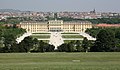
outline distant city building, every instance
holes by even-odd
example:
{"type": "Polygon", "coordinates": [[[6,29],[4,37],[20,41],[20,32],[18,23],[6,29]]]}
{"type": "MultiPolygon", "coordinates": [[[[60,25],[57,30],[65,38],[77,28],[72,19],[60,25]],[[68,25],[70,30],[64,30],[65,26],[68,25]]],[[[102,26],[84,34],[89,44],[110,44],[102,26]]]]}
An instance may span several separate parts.
{"type": "Polygon", "coordinates": [[[21,28],[26,29],[27,32],[37,33],[42,32],[86,32],[84,31],[88,28],[92,28],[92,23],[87,21],[73,21],[65,22],[62,20],[50,20],[46,22],[32,22],[34,21],[29,22],[25,21],[27,22],[21,22],[20,25],[21,28]]]}
{"type": "Polygon", "coordinates": [[[0,17],[5,17],[3,18],[12,17],[29,17],[33,19],[34,20],[41,20],[37,18],[41,18],[43,20],[47,20],[47,18],[45,17],[54,18],[54,16],[55,14],[57,18],[62,18],[63,17],[77,19],[90,19],[105,18],[120,18],[120,13],[112,12],[96,12],[95,8],[93,11],[87,12],[71,12],[67,11],[59,12],[42,12],[28,11],[22,11],[9,9],[7,10],[2,9],[4,10],[1,9],[0,12],[0,17]]]}

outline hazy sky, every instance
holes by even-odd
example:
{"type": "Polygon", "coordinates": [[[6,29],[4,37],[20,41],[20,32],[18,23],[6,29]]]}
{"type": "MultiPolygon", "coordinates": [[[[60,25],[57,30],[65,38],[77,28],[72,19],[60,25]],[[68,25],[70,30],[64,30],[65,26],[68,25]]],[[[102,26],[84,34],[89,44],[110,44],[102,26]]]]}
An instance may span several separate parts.
{"type": "Polygon", "coordinates": [[[0,0],[0,9],[16,9],[26,11],[26,10],[33,11],[51,11],[55,12],[64,11],[81,11],[79,12],[86,11],[90,11],[94,9],[94,8],[99,12],[111,12],[109,11],[114,12],[120,12],[120,0],[0,0]]]}

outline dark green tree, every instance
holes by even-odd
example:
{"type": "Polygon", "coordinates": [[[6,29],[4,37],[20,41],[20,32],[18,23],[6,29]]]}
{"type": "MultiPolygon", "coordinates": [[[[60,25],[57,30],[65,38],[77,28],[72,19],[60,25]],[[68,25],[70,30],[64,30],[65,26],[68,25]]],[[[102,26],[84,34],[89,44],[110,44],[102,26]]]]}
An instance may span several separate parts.
{"type": "Polygon", "coordinates": [[[7,35],[3,37],[5,38],[4,43],[5,47],[2,48],[6,51],[3,52],[11,52],[11,50],[12,46],[16,43],[15,36],[11,34],[12,35],[7,35]]]}
{"type": "MultiPolygon", "coordinates": [[[[24,39],[20,44],[21,47],[19,48],[24,49],[23,52],[31,52],[29,51],[33,50],[33,45],[34,45],[32,37],[28,36],[29,37],[25,37],[24,39]]],[[[22,51],[22,50],[21,49],[21,51],[22,51]]]]}
{"type": "Polygon", "coordinates": [[[82,46],[81,42],[79,41],[81,40],[77,40],[75,44],[77,52],[82,52],[84,49],[82,46]]]}
{"type": "Polygon", "coordinates": [[[54,13],[54,18],[57,19],[57,13],[54,13]]]}
{"type": "Polygon", "coordinates": [[[82,47],[83,47],[85,52],[87,53],[90,46],[89,44],[89,40],[85,37],[82,43],[82,47]]]}
{"type": "Polygon", "coordinates": [[[116,38],[120,39],[120,30],[118,29],[115,34],[115,38],[116,38]]]}
{"type": "Polygon", "coordinates": [[[68,50],[65,52],[74,52],[76,49],[76,47],[73,42],[71,42],[67,44],[67,46],[68,50]]]}
{"type": "Polygon", "coordinates": [[[36,51],[37,51],[39,46],[39,42],[37,38],[34,38],[33,41],[33,49],[31,50],[36,51]]]}
{"type": "Polygon", "coordinates": [[[67,52],[68,50],[68,49],[67,45],[68,47],[67,43],[65,43],[57,47],[59,52],[67,52]]]}
{"type": "Polygon", "coordinates": [[[91,49],[91,51],[101,52],[105,52],[106,50],[106,52],[111,51],[111,49],[115,47],[115,37],[113,33],[109,31],[103,29],[103,30],[100,31],[97,36],[97,41],[96,39],[95,44],[91,49]]]}
{"type": "Polygon", "coordinates": [[[45,48],[44,47],[45,43],[41,40],[39,43],[39,46],[37,50],[39,52],[45,52],[45,48]]]}
{"type": "Polygon", "coordinates": [[[54,46],[49,44],[42,41],[40,41],[38,46],[36,52],[53,52],[55,47],[54,46]]]}

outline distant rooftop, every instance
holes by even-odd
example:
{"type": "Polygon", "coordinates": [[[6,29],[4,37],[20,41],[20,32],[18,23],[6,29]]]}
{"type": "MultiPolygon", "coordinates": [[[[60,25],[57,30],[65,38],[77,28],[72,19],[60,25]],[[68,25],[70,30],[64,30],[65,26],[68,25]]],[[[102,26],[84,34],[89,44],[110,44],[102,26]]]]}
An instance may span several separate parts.
{"type": "Polygon", "coordinates": [[[120,27],[120,24],[97,24],[99,25],[95,25],[98,27],[120,27]]]}

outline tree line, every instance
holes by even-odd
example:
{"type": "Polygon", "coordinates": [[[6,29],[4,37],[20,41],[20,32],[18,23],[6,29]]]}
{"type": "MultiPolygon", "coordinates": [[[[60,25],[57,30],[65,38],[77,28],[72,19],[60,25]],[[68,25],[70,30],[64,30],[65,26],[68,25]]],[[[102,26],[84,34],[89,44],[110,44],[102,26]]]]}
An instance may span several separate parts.
{"type": "Polygon", "coordinates": [[[52,45],[47,44],[49,43],[44,43],[43,41],[39,41],[35,38],[34,40],[33,38],[29,36],[30,37],[27,37],[21,42],[19,44],[15,43],[15,41],[8,44],[9,43],[5,44],[5,46],[0,48],[0,52],[3,53],[23,53],[36,52],[53,52],[55,47],[52,45]]]}
{"type": "Polygon", "coordinates": [[[91,48],[90,50],[94,52],[119,52],[120,50],[120,28],[94,28],[86,30],[86,32],[97,39],[94,43],[94,44],[91,48]]]}
{"type": "Polygon", "coordinates": [[[65,43],[59,46],[58,47],[58,51],[61,52],[86,52],[90,51],[90,47],[93,45],[93,41],[90,41],[85,37],[83,41],[78,40],[74,40],[68,43],[65,43]]]}

